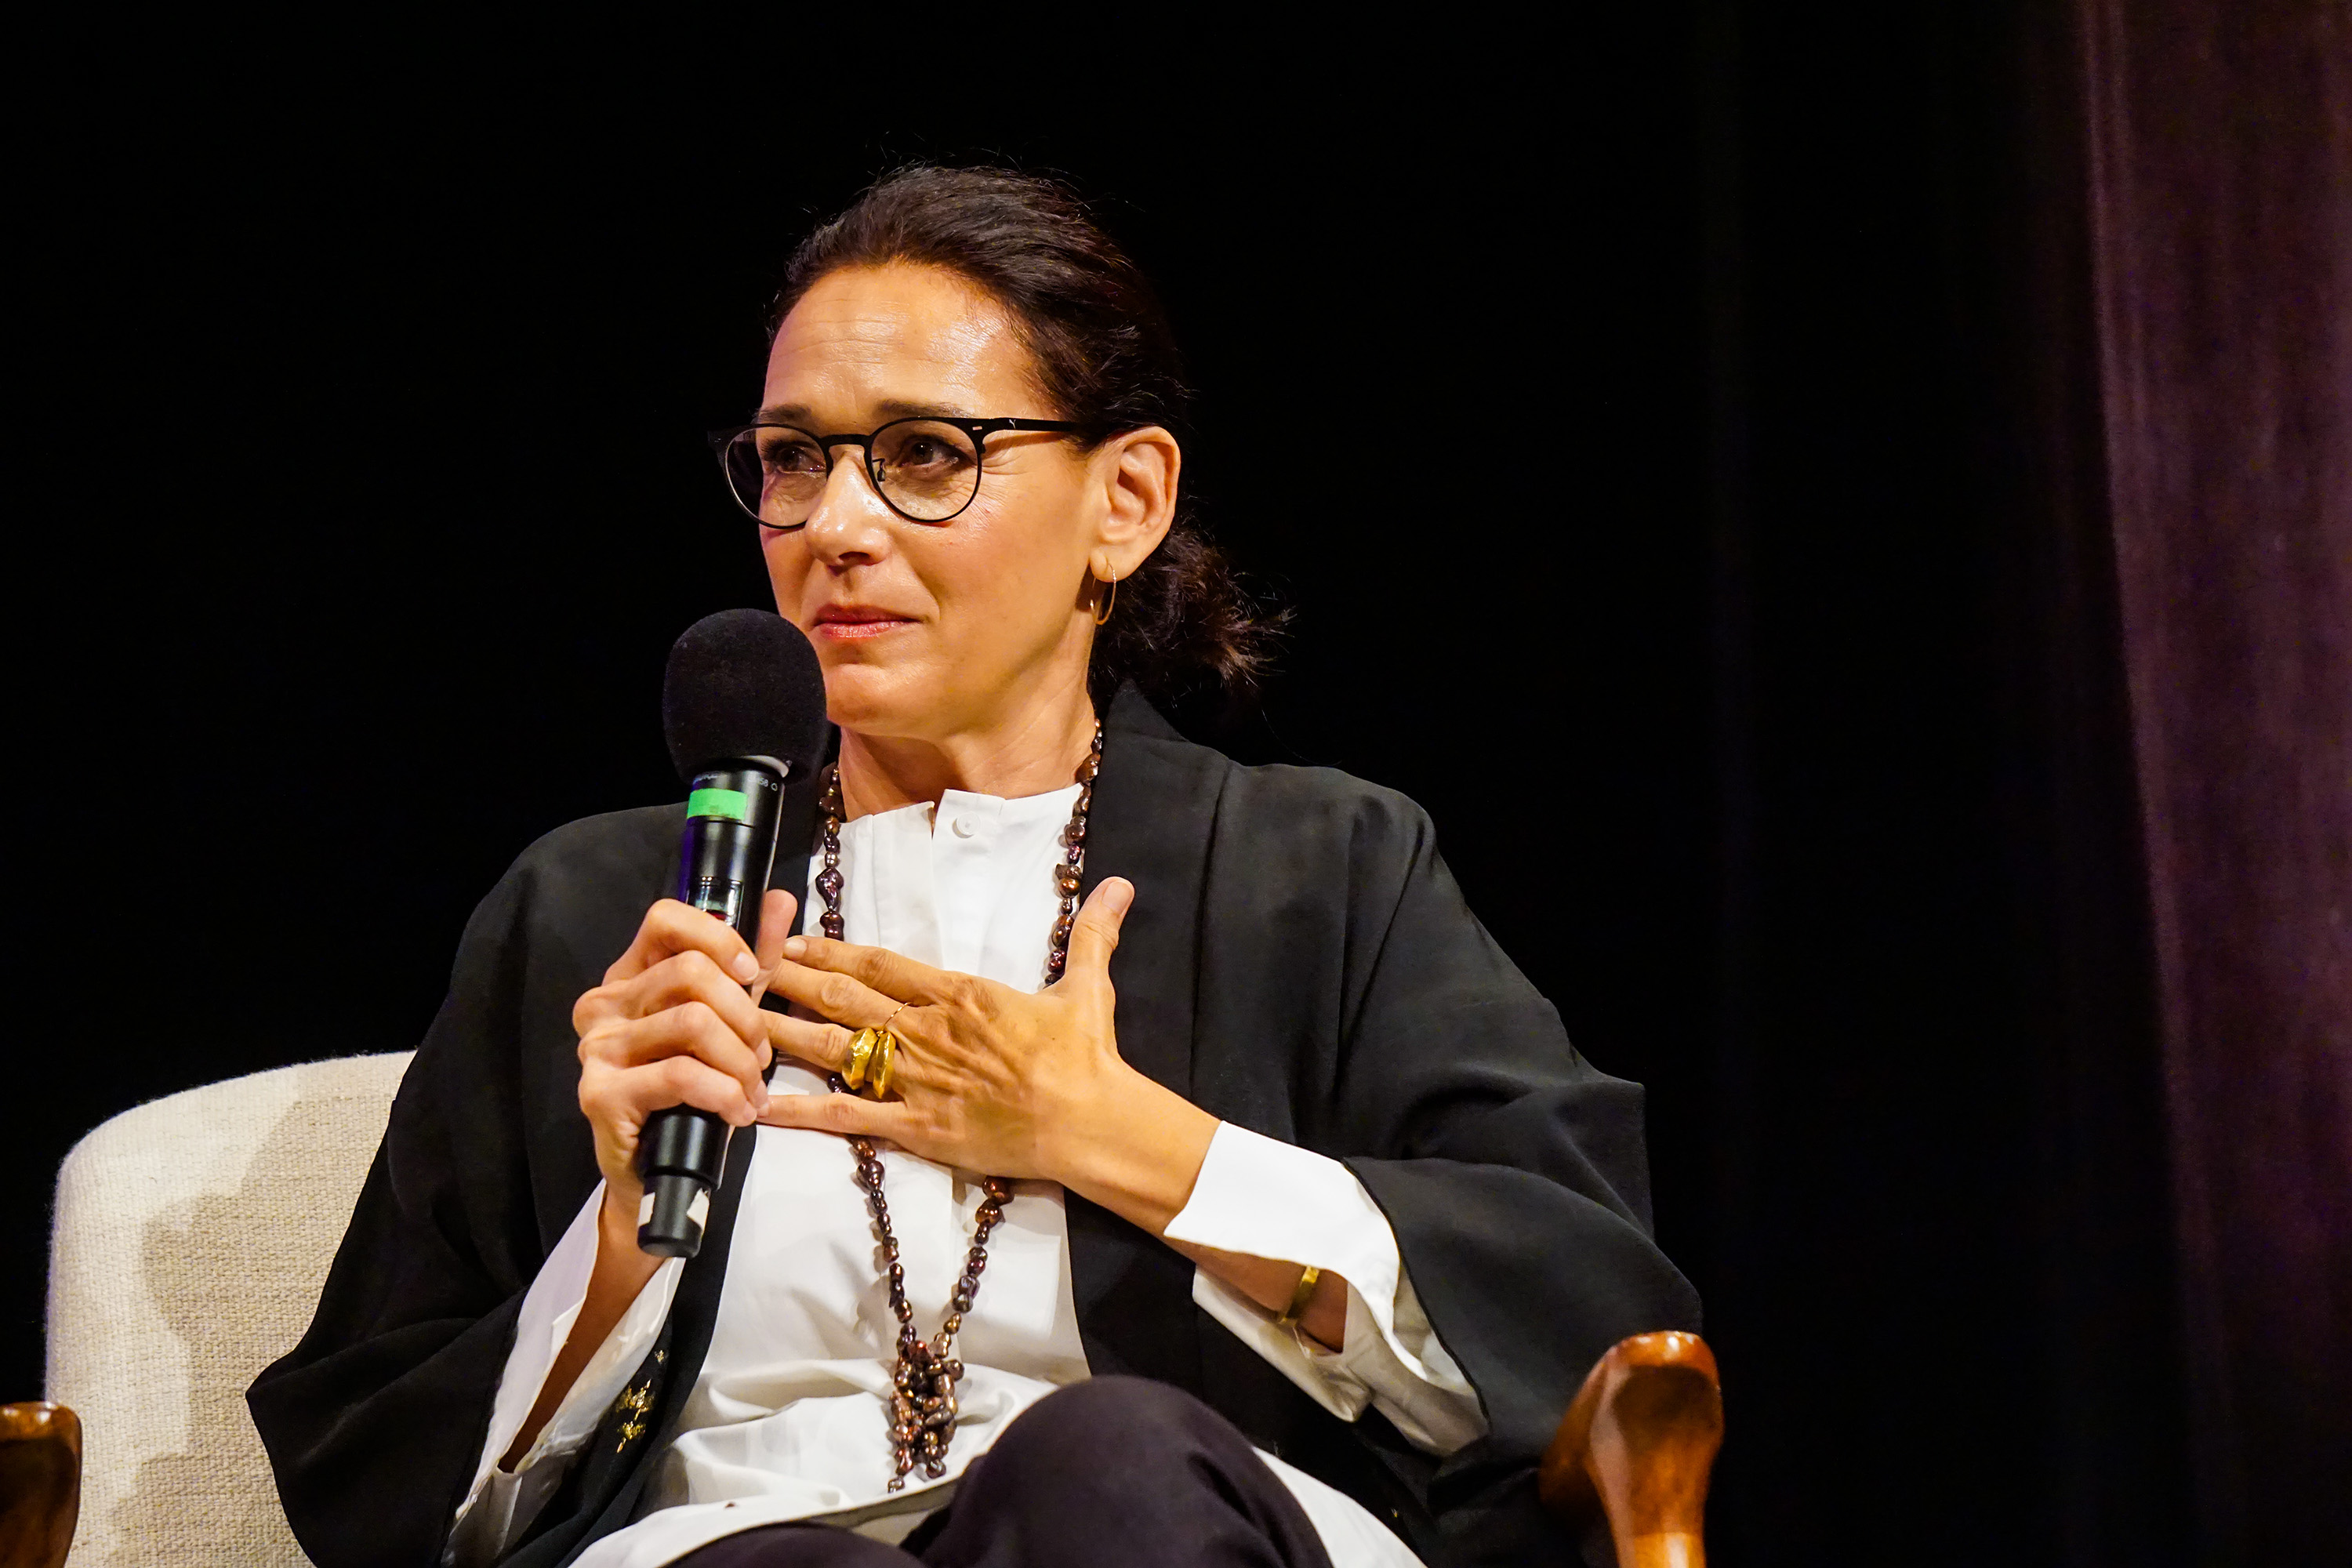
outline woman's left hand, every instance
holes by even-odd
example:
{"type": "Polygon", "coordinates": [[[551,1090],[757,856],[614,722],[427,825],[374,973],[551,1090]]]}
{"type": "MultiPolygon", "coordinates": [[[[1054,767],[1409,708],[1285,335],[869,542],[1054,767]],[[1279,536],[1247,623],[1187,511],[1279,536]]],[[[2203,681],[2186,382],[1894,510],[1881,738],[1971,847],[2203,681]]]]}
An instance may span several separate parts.
{"type": "Polygon", "coordinates": [[[761,1122],[882,1139],[938,1163],[997,1176],[1055,1180],[1157,1232],[1182,1208],[1217,1123],[1215,1119],[1133,1069],[1118,1051],[1108,964],[1135,889],[1114,877],[1100,883],[1076,916],[1061,981],[1034,994],[965,973],[937,970],[885,950],[803,935],[789,942],[768,987],[817,1018],[766,1015],[773,1047],[831,1073],[842,1070],[855,1029],[886,1025],[898,1040],[887,1101],[850,1095],[776,1096],[761,1122]]]}

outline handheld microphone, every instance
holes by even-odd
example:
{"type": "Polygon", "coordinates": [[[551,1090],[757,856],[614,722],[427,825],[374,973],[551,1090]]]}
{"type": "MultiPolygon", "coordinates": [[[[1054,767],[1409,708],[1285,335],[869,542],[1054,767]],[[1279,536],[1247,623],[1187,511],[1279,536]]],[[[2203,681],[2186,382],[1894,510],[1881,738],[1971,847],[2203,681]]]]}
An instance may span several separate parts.
{"type": "MultiPolygon", "coordinates": [[[[828,733],[823,675],[813,647],[794,626],[769,611],[739,608],[705,616],[677,639],[667,661],[663,697],[666,738],[688,795],[676,898],[725,921],[751,945],[777,849],[783,787],[815,770],[828,733]]],[[[642,1130],[635,1165],[646,1189],[639,1215],[638,1246],[649,1255],[692,1258],[701,1246],[711,1191],[721,1175],[729,1128],[720,1116],[680,1105],[652,1114],[642,1130]]]]}

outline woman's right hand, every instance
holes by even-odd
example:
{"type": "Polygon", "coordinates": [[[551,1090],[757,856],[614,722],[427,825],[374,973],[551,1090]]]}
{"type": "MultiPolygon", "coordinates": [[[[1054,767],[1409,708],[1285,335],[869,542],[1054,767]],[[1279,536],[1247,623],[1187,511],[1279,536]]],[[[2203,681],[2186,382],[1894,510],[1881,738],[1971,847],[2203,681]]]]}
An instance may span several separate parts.
{"type": "Polygon", "coordinates": [[[593,1129],[597,1162],[606,1183],[605,1227],[634,1237],[643,1188],[635,1164],[641,1131],[650,1114],[682,1104],[714,1112],[735,1127],[750,1126],[768,1106],[763,1078],[772,1055],[754,986],[772,972],[792,928],[795,901],[789,893],[771,889],[762,900],[756,953],[723,921],[667,898],[651,906],[628,950],[607,971],[603,984],[580,996],[572,1014],[581,1066],[579,1102],[593,1129]]]}
{"type": "Polygon", "coordinates": [[[769,1101],[762,1078],[772,1054],[758,1000],[791,932],[796,902],[789,893],[770,889],[761,901],[756,953],[724,922],[677,900],[662,900],[649,909],[630,947],[606,972],[603,984],[580,996],[572,1014],[581,1066],[579,1102],[593,1129],[596,1156],[606,1184],[595,1267],[570,1333],[500,1465],[509,1472],[519,1466],[586,1364],[659,1265],[635,1245],[643,1188],[634,1164],[644,1121],[654,1112],[682,1104],[715,1112],[736,1127],[749,1126],[769,1101]]]}

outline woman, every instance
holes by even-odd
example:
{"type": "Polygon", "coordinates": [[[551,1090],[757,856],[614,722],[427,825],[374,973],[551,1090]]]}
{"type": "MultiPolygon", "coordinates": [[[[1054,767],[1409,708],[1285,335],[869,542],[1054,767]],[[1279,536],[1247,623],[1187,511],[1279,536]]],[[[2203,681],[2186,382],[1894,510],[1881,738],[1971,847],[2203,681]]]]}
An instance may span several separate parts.
{"type": "Polygon", "coordinates": [[[1058,186],[1001,172],[911,168],[881,182],[802,246],[787,272],[758,422],[723,446],[730,485],[758,521],[778,608],[814,642],[839,737],[838,768],[800,792],[752,952],[720,923],[668,900],[681,818],[675,805],[574,823],[529,849],[468,924],[446,1005],[411,1068],[310,1333],[250,1394],[296,1534],[318,1563],[773,1564],[1214,1563],[1358,1565],[1535,1562],[1567,1550],[1534,1503],[1532,1464],[1587,1367],[1624,1333],[1696,1324],[1695,1298],[1649,1239],[1638,1089],[1596,1073],[1460,901],[1421,812],[1398,796],[1324,770],[1244,768],[1177,737],[1140,693],[1205,670],[1247,682],[1264,636],[1179,500],[1183,386],[1166,325],[1142,277],[1058,186]],[[635,1142],[646,1115],[683,1100],[737,1126],[700,1255],[685,1264],[638,1252],[635,1142]]]}

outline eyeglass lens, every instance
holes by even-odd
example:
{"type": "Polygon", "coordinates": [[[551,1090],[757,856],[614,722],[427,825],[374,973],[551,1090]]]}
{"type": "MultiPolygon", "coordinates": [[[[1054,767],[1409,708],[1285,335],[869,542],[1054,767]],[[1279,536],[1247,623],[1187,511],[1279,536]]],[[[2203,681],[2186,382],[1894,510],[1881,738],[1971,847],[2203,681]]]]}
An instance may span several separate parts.
{"type": "MultiPolygon", "coordinates": [[[[975,497],[980,477],[979,455],[971,436],[955,426],[929,420],[903,420],[875,432],[867,468],[877,491],[897,510],[913,521],[938,521],[958,515],[975,497]]],[[[739,502],[762,522],[773,528],[793,528],[805,522],[822,497],[830,467],[827,455],[811,434],[786,426],[756,426],[735,435],[726,448],[725,470],[739,502]]]]}

